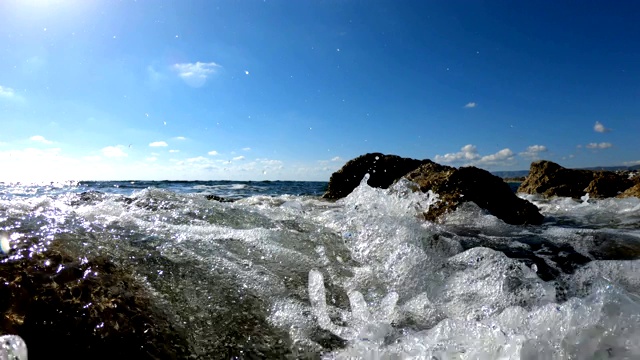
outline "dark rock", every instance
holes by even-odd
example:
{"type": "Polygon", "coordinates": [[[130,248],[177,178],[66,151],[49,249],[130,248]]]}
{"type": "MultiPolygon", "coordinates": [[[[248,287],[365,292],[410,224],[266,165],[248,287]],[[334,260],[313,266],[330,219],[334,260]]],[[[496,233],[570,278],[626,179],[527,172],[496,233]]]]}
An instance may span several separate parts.
{"type": "Polygon", "coordinates": [[[626,176],[608,171],[600,171],[568,169],[549,161],[542,160],[531,163],[529,174],[517,191],[530,194],[541,194],[547,197],[557,196],[564,197],[580,198],[587,193],[593,198],[601,198],[614,197],[628,189],[634,183],[626,176]]]}
{"type": "Polygon", "coordinates": [[[388,188],[396,180],[422,164],[433,163],[429,160],[419,160],[408,158],[404,158],[394,155],[386,155],[379,153],[370,153],[358,157],[349,161],[339,170],[333,173],[330,179],[327,191],[322,197],[329,199],[340,199],[350,194],[360,183],[367,172],[370,176],[368,182],[369,186],[380,188],[388,188]]]}
{"type": "Polygon", "coordinates": [[[617,196],[619,198],[635,197],[640,198],[640,184],[637,184],[629,188],[617,196]]]}
{"type": "Polygon", "coordinates": [[[473,167],[462,167],[458,169],[430,162],[422,165],[404,176],[409,180],[418,184],[423,192],[431,190],[439,195],[441,201],[431,207],[425,215],[428,220],[435,220],[443,214],[454,210],[462,203],[471,201],[507,223],[516,225],[527,224],[542,224],[543,218],[536,206],[529,202],[516,196],[507,184],[500,178],[484,170],[473,167]]]}
{"type": "Polygon", "coordinates": [[[39,253],[20,250],[0,262],[0,312],[5,315],[0,319],[0,332],[20,335],[26,342],[31,359],[42,359],[57,355],[69,359],[110,359],[125,358],[148,359],[173,359],[186,358],[191,352],[184,330],[175,327],[172,316],[153,300],[144,284],[125,269],[119,267],[104,257],[79,260],[52,246],[49,250],[39,253]]]}
{"type": "Polygon", "coordinates": [[[585,190],[591,198],[603,198],[614,197],[623,192],[631,186],[632,186],[632,182],[626,176],[612,172],[604,171],[595,171],[593,174],[593,178],[585,190]]]}
{"type": "Polygon", "coordinates": [[[631,197],[636,197],[640,198],[640,174],[637,173],[639,172],[630,172],[625,174],[630,180],[631,181],[633,185],[623,192],[616,197],[622,198],[631,197]]]}
{"type": "Polygon", "coordinates": [[[72,206],[81,206],[94,205],[104,200],[106,196],[103,192],[97,191],[88,191],[77,194],[71,199],[70,204],[72,206]]]}
{"type": "Polygon", "coordinates": [[[236,201],[234,199],[230,199],[218,196],[216,195],[208,194],[204,196],[207,200],[221,202],[232,202],[236,201]]]}

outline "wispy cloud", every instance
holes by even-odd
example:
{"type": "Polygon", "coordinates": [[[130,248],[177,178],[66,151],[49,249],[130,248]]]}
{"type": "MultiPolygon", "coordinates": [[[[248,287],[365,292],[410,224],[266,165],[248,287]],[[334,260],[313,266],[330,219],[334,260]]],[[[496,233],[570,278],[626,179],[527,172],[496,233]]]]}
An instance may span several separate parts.
{"type": "Polygon", "coordinates": [[[172,149],[168,151],[170,152],[168,153],[177,153],[181,151],[176,149],[172,149]]]}
{"type": "Polygon", "coordinates": [[[210,152],[209,150],[208,155],[215,156],[219,155],[219,153],[217,151],[213,150],[211,151],[210,152]]]}
{"type": "Polygon", "coordinates": [[[474,102],[470,102],[468,103],[463,107],[468,108],[474,108],[478,105],[474,102]]]}
{"type": "Polygon", "coordinates": [[[197,156],[199,157],[185,159],[187,163],[209,163],[210,160],[202,156],[197,156]]]}
{"type": "Polygon", "coordinates": [[[150,147],[165,147],[169,145],[164,141],[157,141],[149,144],[150,147]]]}
{"type": "Polygon", "coordinates": [[[246,159],[245,158],[245,156],[237,156],[232,159],[232,160],[237,161],[246,159]]]}
{"type": "Polygon", "coordinates": [[[30,137],[30,140],[44,144],[52,144],[53,142],[47,139],[40,135],[37,135],[30,137]]]}
{"type": "Polygon", "coordinates": [[[623,162],[623,164],[627,166],[631,166],[640,165],[640,160],[636,160],[638,161],[631,161],[623,162]]]}
{"type": "Polygon", "coordinates": [[[174,140],[178,140],[182,141],[186,140],[186,137],[182,136],[178,136],[173,138],[174,140]]]}
{"type": "Polygon", "coordinates": [[[126,157],[129,155],[123,151],[124,147],[125,146],[119,145],[115,146],[108,146],[100,150],[104,157],[112,158],[117,158],[126,157]]]}
{"type": "Polygon", "coordinates": [[[12,98],[15,96],[15,92],[12,88],[0,86],[0,97],[8,98],[12,98]]]}
{"type": "Polygon", "coordinates": [[[540,153],[547,152],[548,150],[546,146],[542,145],[533,145],[528,147],[526,151],[522,152],[519,153],[520,156],[533,159],[536,159],[540,157],[540,153]]]}
{"type": "Polygon", "coordinates": [[[164,74],[160,71],[156,70],[156,69],[153,65],[149,65],[147,68],[147,76],[151,84],[157,84],[165,80],[166,80],[167,76],[168,75],[164,74]]]}
{"type": "Polygon", "coordinates": [[[259,158],[260,159],[256,159],[257,163],[264,166],[271,166],[275,167],[279,169],[283,167],[283,162],[280,160],[271,159],[267,159],[259,158]]]}
{"type": "Polygon", "coordinates": [[[599,143],[590,143],[585,146],[586,148],[591,149],[604,149],[611,148],[613,145],[610,143],[606,142],[603,142],[599,143]]]}
{"type": "Polygon", "coordinates": [[[179,77],[185,81],[189,86],[198,87],[204,85],[209,76],[217,72],[217,70],[222,67],[214,62],[202,63],[204,62],[197,62],[195,63],[180,63],[173,65],[173,69],[177,72],[179,77]]]}
{"type": "Polygon", "coordinates": [[[251,151],[251,148],[250,147],[246,147],[241,149],[244,151],[251,151]]]}
{"type": "Polygon", "coordinates": [[[342,160],[342,158],[338,156],[334,157],[330,160],[333,162],[343,161],[342,160]]]}
{"type": "Polygon", "coordinates": [[[597,120],[594,126],[594,131],[601,133],[609,132],[612,130],[608,128],[607,128],[601,123],[598,121],[597,120]]]}
{"type": "Polygon", "coordinates": [[[20,102],[24,100],[21,96],[16,93],[12,88],[0,86],[0,100],[4,99],[9,100],[17,101],[20,102]]]}
{"type": "Polygon", "coordinates": [[[514,160],[514,155],[513,151],[507,148],[501,150],[493,154],[482,156],[479,154],[475,145],[469,144],[462,147],[460,151],[455,153],[449,153],[442,155],[436,155],[434,158],[436,162],[446,164],[454,164],[466,166],[474,165],[477,166],[485,166],[508,165],[512,164],[514,160]]]}

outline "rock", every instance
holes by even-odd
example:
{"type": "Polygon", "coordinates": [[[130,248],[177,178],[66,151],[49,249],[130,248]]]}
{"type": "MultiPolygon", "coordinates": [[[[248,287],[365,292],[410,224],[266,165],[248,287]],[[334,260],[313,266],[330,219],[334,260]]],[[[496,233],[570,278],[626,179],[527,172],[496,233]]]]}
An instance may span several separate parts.
{"type": "Polygon", "coordinates": [[[218,196],[216,195],[208,194],[204,196],[207,200],[221,202],[233,202],[236,200],[218,196]]]}
{"type": "Polygon", "coordinates": [[[5,315],[0,319],[0,332],[21,335],[28,347],[29,357],[35,359],[48,358],[56,354],[68,359],[110,359],[125,358],[148,359],[175,359],[187,357],[192,351],[188,342],[186,329],[177,329],[171,315],[159,304],[152,299],[146,286],[129,271],[118,266],[104,257],[79,260],[53,244],[51,248],[41,252],[31,251],[27,248],[15,250],[8,262],[6,258],[0,265],[0,312],[5,315]]]}
{"type": "Polygon", "coordinates": [[[381,188],[387,188],[396,180],[422,164],[433,163],[429,160],[419,160],[408,158],[404,158],[394,155],[385,155],[381,153],[369,153],[358,157],[349,161],[339,170],[333,173],[330,179],[327,191],[322,197],[329,199],[339,199],[348,195],[359,185],[365,174],[369,173],[370,177],[368,181],[369,186],[381,188]]]}
{"type": "Polygon", "coordinates": [[[623,192],[632,185],[632,181],[626,176],[608,171],[599,171],[568,169],[549,161],[541,160],[532,163],[530,169],[529,174],[525,180],[518,189],[518,192],[533,194],[541,194],[547,197],[557,196],[564,197],[571,197],[577,199],[588,193],[591,198],[602,198],[613,197],[623,192]]]}
{"type": "Polygon", "coordinates": [[[638,183],[631,187],[626,190],[617,196],[619,198],[635,197],[640,198],[640,183],[638,183]]]}
{"type": "Polygon", "coordinates": [[[507,184],[500,178],[484,170],[474,167],[467,167],[455,168],[430,162],[422,165],[404,176],[405,178],[418,184],[423,192],[431,190],[439,195],[441,201],[431,208],[425,215],[428,220],[435,220],[443,214],[455,210],[460,204],[470,201],[507,223],[516,225],[527,224],[542,224],[543,218],[536,206],[529,202],[516,196],[507,184]]]}

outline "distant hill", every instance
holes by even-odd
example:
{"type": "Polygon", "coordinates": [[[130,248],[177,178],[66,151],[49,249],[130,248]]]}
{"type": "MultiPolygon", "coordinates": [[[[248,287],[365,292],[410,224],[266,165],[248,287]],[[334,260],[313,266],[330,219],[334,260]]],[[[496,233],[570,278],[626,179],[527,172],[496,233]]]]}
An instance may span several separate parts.
{"type": "MultiPolygon", "coordinates": [[[[631,167],[623,166],[605,166],[582,168],[578,168],[581,169],[587,170],[606,171],[619,171],[623,170],[634,171],[640,171],[640,165],[630,166],[631,167]]],[[[518,170],[516,171],[497,171],[491,172],[492,174],[502,178],[512,178],[525,177],[529,174],[529,170],[518,170]]]]}
{"type": "Polygon", "coordinates": [[[499,171],[491,172],[492,174],[502,178],[512,178],[525,177],[529,174],[529,170],[519,170],[517,171],[499,171]]]}

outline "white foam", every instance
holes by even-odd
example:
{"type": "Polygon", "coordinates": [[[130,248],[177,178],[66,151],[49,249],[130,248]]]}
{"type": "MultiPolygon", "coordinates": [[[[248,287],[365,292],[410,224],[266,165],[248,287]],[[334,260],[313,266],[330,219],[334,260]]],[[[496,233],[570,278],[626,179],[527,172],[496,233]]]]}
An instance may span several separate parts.
{"type": "Polygon", "coordinates": [[[345,349],[330,354],[325,358],[342,359],[358,358],[363,359],[515,359],[577,359],[598,358],[621,359],[639,358],[640,354],[640,345],[637,341],[640,336],[640,305],[621,290],[605,284],[585,299],[573,298],[563,304],[547,304],[528,311],[520,307],[511,307],[482,321],[445,319],[429,330],[418,332],[409,332],[391,345],[372,344],[368,342],[354,341],[345,349]]]}

